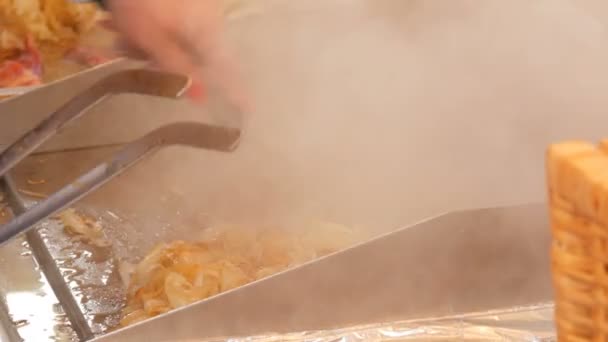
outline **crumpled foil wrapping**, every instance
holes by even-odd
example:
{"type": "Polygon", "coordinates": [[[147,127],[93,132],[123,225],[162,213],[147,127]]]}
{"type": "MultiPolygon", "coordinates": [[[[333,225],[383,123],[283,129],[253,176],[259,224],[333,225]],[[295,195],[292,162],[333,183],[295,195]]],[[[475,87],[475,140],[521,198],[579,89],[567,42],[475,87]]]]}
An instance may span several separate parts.
{"type": "MultiPolygon", "coordinates": [[[[556,341],[556,336],[553,317],[554,306],[551,302],[538,305],[505,309],[440,318],[364,325],[334,330],[305,332],[284,334],[270,334],[262,336],[242,337],[233,337],[198,340],[196,342],[274,342],[280,341],[301,342],[343,342],[376,341],[523,341],[556,341]]],[[[182,342],[195,342],[191,340],[182,342]]]]}

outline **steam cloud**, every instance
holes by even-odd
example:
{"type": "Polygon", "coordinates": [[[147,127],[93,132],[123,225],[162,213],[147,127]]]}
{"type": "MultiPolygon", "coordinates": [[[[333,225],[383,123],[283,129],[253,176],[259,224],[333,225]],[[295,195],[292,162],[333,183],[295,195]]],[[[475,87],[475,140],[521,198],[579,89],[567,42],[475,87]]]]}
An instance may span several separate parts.
{"type": "Polygon", "coordinates": [[[229,33],[256,104],[256,111],[248,118],[247,133],[237,153],[227,156],[173,148],[144,167],[163,170],[158,184],[185,196],[184,208],[231,220],[299,215],[389,230],[435,214],[458,209],[544,201],[544,150],[551,141],[572,138],[597,139],[608,135],[607,117],[608,97],[608,42],[605,23],[608,18],[608,6],[601,1],[536,0],[476,0],[447,1],[435,0],[336,0],[307,2],[283,1],[267,2],[272,10],[238,19],[229,26],[229,33]],[[296,12],[287,7],[301,7],[296,12]]]}

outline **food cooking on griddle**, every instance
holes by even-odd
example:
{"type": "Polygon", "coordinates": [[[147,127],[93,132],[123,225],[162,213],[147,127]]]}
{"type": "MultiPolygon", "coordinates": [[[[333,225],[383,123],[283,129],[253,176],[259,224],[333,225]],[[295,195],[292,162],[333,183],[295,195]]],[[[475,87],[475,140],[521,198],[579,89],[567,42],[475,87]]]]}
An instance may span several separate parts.
{"type": "Polygon", "coordinates": [[[67,232],[74,237],[74,239],[83,241],[98,247],[106,247],[110,246],[110,243],[103,235],[102,227],[100,222],[77,212],[73,208],[69,208],[58,215],[67,232]]]}
{"type": "Polygon", "coordinates": [[[295,232],[281,229],[253,229],[254,227],[220,226],[206,230],[207,235],[199,241],[177,241],[160,244],[145,256],[138,264],[133,266],[128,280],[127,303],[123,311],[121,325],[126,326],[238,287],[274,274],[338,250],[358,240],[354,231],[337,224],[316,223],[303,233],[297,234],[295,232]]]}
{"type": "MultiPolygon", "coordinates": [[[[200,237],[190,240],[179,240],[158,244],[136,264],[120,261],[118,265],[118,270],[126,290],[126,304],[121,313],[120,326],[127,326],[172,310],[264,278],[342,249],[363,239],[362,232],[342,225],[328,222],[313,222],[297,229],[273,228],[220,224],[203,229],[200,237]]],[[[110,242],[104,237],[102,223],[70,207],[58,215],[66,232],[74,239],[99,248],[111,247],[110,242]]]]}

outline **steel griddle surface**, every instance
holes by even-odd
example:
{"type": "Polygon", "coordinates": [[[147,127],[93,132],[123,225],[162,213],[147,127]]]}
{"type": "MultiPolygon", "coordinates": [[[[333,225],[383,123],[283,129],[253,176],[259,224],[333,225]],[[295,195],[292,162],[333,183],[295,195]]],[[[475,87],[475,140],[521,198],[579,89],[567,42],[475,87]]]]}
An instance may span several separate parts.
{"type": "MultiPolygon", "coordinates": [[[[256,97],[256,115],[241,151],[229,160],[182,151],[160,155],[87,198],[80,205],[101,215],[110,211],[125,220],[116,228],[108,227],[108,234],[116,239],[116,256],[141,256],[157,241],[185,238],[194,239],[210,214],[241,219],[287,213],[314,214],[347,224],[362,224],[384,232],[446,211],[540,201],[545,197],[543,154],[548,143],[568,138],[595,139],[606,136],[608,99],[605,95],[608,68],[603,21],[594,21],[573,7],[575,2],[536,1],[488,2],[470,9],[450,1],[451,11],[446,11],[444,2],[388,0],[327,1],[278,1],[277,9],[238,20],[228,31],[256,97]]],[[[397,314],[468,309],[466,303],[478,307],[548,299],[547,254],[548,233],[542,207],[507,210],[514,224],[497,227],[507,216],[481,212],[488,222],[472,233],[464,213],[446,216],[460,223],[461,232],[441,219],[423,224],[430,232],[400,231],[400,246],[372,256],[383,259],[400,252],[416,260],[392,261],[393,269],[405,265],[417,269],[400,296],[380,298],[397,314]],[[435,302],[449,294],[464,296],[448,302],[452,307],[435,302]],[[437,294],[420,295],[429,288],[437,294]]],[[[341,322],[362,320],[366,310],[353,310],[352,303],[374,304],[372,296],[361,294],[360,275],[351,277],[352,267],[334,273],[336,266],[350,265],[348,258],[363,251],[354,249],[341,255],[276,277],[105,338],[110,341],[152,339],[173,331],[185,336],[252,332],[259,329],[302,328],[332,325],[328,317],[338,312],[341,322]],[[343,284],[349,274],[346,290],[336,296],[345,312],[356,312],[351,317],[318,302],[336,293],[319,281],[318,264],[332,284],[343,284]],[[288,287],[300,284],[299,290],[323,287],[317,297],[292,298],[288,287]],[[292,309],[303,318],[278,327],[285,319],[282,309],[292,309]]],[[[122,97],[98,110],[98,117],[63,137],[95,142],[99,132],[149,129],[149,117],[167,120],[166,114],[194,117],[204,116],[196,110],[122,97]],[[124,126],[116,127],[119,118],[126,118],[124,126]]],[[[47,193],[83,168],[108,151],[79,152],[50,157],[41,164],[34,158],[17,170],[20,187],[47,193]],[[27,177],[48,179],[50,183],[32,187],[25,184],[27,177]]],[[[21,103],[27,110],[20,114],[15,101],[1,119],[16,123],[17,132],[39,118],[39,105],[21,103]]],[[[365,254],[366,265],[395,281],[403,277],[380,268],[365,254]]],[[[76,89],[49,89],[49,106],[56,104],[53,100],[76,89]]],[[[15,133],[12,128],[0,134],[9,141],[15,133]]],[[[395,247],[388,237],[382,245],[395,247]]]]}

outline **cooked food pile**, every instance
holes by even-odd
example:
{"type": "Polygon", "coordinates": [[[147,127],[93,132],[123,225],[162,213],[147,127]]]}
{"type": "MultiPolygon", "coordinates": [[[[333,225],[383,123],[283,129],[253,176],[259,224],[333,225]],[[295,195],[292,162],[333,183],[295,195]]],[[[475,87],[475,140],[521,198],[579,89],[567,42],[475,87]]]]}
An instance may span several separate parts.
{"type": "MultiPolygon", "coordinates": [[[[176,241],[158,244],[137,265],[119,261],[118,270],[127,291],[127,300],[122,312],[121,326],[126,326],[241,286],[342,249],[364,239],[363,230],[355,230],[338,224],[325,222],[315,222],[305,225],[300,225],[294,229],[256,228],[250,226],[218,225],[202,230],[202,235],[192,241],[176,241]]],[[[113,245],[104,235],[101,222],[70,207],[56,216],[61,222],[65,232],[78,241],[100,248],[107,248],[113,245]]]]}
{"type": "MultiPolygon", "coordinates": [[[[338,224],[316,222],[293,229],[256,228],[248,226],[220,225],[202,230],[202,235],[194,241],[174,241],[157,245],[136,265],[120,262],[118,271],[127,290],[127,301],[122,313],[121,325],[126,326],[235,288],[282,271],[344,248],[363,239],[362,230],[354,230],[338,224]]],[[[77,240],[99,248],[108,248],[113,244],[104,236],[101,222],[70,207],[56,216],[61,222],[65,232],[77,240]]]]}
{"type": "Polygon", "coordinates": [[[0,87],[11,87],[35,85],[41,83],[45,66],[66,56],[73,52],[78,52],[77,46],[82,35],[94,26],[99,15],[97,7],[93,4],[80,4],[67,0],[0,0],[0,87]]]}
{"type": "Polygon", "coordinates": [[[134,268],[128,282],[127,305],[124,309],[121,325],[126,326],[243,285],[287,269],[340,249],[356,241],[354,233],[350,230],[338,225],[330,224],[320,224],[301,234],[280,230],[269,229],[253,230],[249,227],[221,227],[205,230],[209,234],[200,241],[193,242],[177,241],[158,245],[138,264],[134,268]]]}

